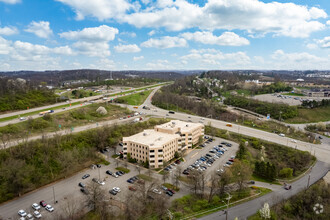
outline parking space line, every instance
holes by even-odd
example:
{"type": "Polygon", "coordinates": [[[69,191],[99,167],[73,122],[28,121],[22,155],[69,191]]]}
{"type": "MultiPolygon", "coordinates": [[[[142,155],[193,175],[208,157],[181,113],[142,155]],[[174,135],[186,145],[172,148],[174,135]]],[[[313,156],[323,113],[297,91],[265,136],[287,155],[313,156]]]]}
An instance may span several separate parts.
{"type": "Polygon", "coordinates": [[[190,157],[191,158],[195,157],[199,152],[196,152],[195,154],[190,157]]]}

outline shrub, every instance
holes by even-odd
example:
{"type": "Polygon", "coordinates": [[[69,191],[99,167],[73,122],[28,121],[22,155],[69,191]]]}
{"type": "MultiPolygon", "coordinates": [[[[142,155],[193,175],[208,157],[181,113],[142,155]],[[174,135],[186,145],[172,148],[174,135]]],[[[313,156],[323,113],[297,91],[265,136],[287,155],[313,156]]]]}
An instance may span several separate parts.
{"type": "Polygon", "coordinates": [[[284,168],[280,170],[279,175],[281,177],[288,178],[292,177],[293,171],[293,169],[291,168],[284,168]]]}

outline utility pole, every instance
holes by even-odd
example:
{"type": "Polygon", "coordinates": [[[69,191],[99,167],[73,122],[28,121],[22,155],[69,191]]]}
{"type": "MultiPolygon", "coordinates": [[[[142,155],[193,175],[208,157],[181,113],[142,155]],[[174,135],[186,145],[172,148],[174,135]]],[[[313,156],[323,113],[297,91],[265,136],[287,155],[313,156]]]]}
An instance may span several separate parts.
{"type": "Polygon", "coordinates": [[[306,191],[309,187],[310,179],[310,175],[309,173],[307,186],[306,191]]]}
{"type": "Polygon", "coordinates": [[[225,199],[227,199],[227,203],[226,216],[226,220],[228,220],[228,211],[230,199],[233,197],[228,193],[226,194],[228,194],[228,198],[225,199]]]}
{"type": "Polygon", "coordinates": [[[54,185],[53,187],[53,193],[54,201],[54,205],[56,202],[55,198],[55,194],[54,185]]]}

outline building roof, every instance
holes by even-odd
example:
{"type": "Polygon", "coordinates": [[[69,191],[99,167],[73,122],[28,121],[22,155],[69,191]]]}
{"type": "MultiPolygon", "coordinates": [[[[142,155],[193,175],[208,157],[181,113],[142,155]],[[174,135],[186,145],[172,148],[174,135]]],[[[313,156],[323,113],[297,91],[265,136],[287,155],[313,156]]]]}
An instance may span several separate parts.
{"type": "Polygon", "coordinates": [[[180,128],[180,132],[184,133],[200,127],[200,126],[204,126],[203,124],[199,123],[194,123],[177,120],[171,120],[170,122],[160,125],[155,126],[155,127],[165,129],[171,130],[175,129],[180,128]]]}
{"type": "Polygon", "coordinates": [[[145,131],[136,134],[129,137],[123,137],[123,141],[130,141],[141,144],[142,145],[147,145],[151,148],[156,148],[160,147],[165,144],[177,138],[180,138],[180,136],[176,134],[171,134],[160,132],[158,132],[152,129],[147,129],[149,130],[143,130],[145,131]]]}

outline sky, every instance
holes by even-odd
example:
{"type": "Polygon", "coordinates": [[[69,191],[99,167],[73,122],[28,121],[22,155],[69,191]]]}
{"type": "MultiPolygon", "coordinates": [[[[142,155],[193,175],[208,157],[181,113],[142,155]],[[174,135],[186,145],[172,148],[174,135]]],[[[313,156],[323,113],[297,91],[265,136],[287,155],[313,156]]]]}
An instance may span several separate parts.
{"type": "Polygon", "coordinates": [[[83,69],[83,68],[109,70],[218,70],[239,69],[275,70],[330,70],[330,0],[0,0],[0,71],[35,70],[41,71],[48,70],[83,69]]]}

